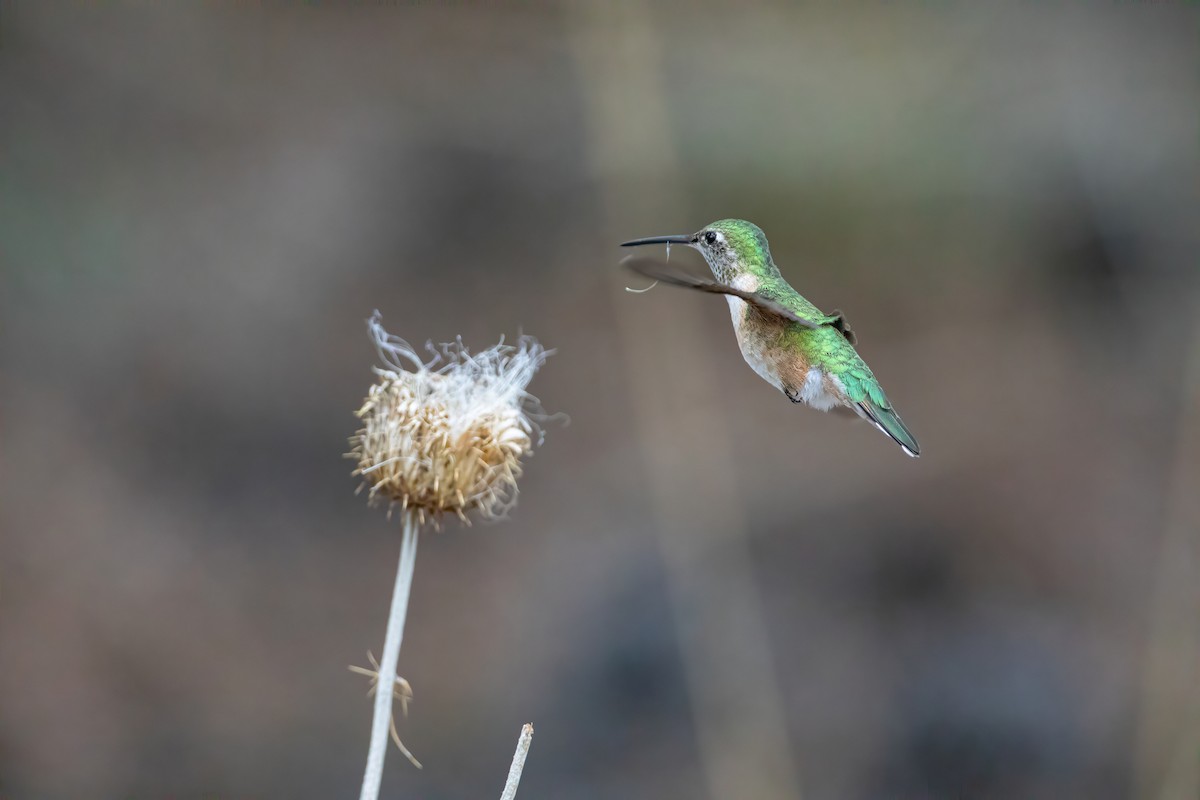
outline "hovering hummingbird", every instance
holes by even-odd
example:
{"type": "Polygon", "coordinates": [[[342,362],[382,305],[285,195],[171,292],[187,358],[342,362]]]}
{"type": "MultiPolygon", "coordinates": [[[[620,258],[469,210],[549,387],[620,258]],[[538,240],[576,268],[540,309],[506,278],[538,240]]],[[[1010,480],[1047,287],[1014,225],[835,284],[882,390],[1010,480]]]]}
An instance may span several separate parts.
{"type": "Polygon", "coordinates": [[[651,259],[628,257],[622,262],[632,270],[657,281],[727,296],[736,337],[745,361],[766,381],[779,389],[794,403],[805,403],[822,411],[846,406],[895,441],[908,456],[919,457],[919,444],[891,406],[880,384],[855,349],[856,338],[839,311],[826,315],[787,284],[772,259],[765,234],[758,226],[744,220],[722,219],[691,235],[659,236],[624,242],[625,247],[666,243],[692,246],[704,256],[716,280],[698,276],[651,259]]]}

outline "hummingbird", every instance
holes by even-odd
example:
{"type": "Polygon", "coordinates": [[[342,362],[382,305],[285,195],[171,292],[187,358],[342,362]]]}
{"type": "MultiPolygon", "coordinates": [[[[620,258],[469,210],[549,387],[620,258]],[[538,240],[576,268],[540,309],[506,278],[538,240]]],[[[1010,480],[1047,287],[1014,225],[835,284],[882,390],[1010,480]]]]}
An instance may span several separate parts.
{"type": "Polygon", "coordinates": [[[920,451],[917,441],[893,408],[877,379],[855,349],[856,337],[839,310],[827,316],[786,282],[773,260],[765,234],[758,226],[745,220],[727,219],[714,222],[694,234],[650,237],[621,243],[623,247],[667,244],[682,244],[700,251],[711,270],[715,281],[651,259],[628,257],[622,262],[635,272],[660,282],[727,296],[736,338],[744,359],[755,372],[794,403],[803,403],[822,411],[843,407],[851,410],[897,443],[908,456],[917,457],[920,451]]]}

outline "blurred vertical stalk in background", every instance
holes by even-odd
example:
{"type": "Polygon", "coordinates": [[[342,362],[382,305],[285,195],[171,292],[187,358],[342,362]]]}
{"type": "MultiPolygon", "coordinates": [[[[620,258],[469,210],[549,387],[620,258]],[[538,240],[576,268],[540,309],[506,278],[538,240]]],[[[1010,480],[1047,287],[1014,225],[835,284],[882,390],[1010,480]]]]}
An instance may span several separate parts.
{"type": "Polygon", "coordinates": [[[1200,796],[1200,347],[1200,323],[1195,324],[1189,357],[1184,369],[1175,461],[1171,470],[1163,532],[1153,582],[1135,753],[1134,775],[1136,800],[1194,800],[1200,796]]]}
{"type": "MultiPolygon", "coordinates": [[[[614,295],[616,317],[634,403],[635,430],[641,445],[652,507],[695,721],[704,775],[710,797],[798,798],[800,794],[758,586],[754,581],[742,501],[733,467],[723,455],[732,451],[729,429],[713,400],[721,386],[709,360],[697,356],[696,343],[706,339],[698,305],[619,294],[614,295]],[[654,317],[633,305],[654,301],[654,317]],[[672,387],[670,398],[659,391],[664,382],[672,387]]],[[[675,221],[663,218],[663,213],[687,207],[677,183],[678,159],[672,143],[657,55],[663,46],[648,5],[628,0],[612,4],[572,4],[568,21],[579,70],[592,167],[603,183],[601,228],[614,244],[634,236],[656,233],[675,221]],[[619,170],[624,166],[657,178],[654,191],[619,170]]]]}

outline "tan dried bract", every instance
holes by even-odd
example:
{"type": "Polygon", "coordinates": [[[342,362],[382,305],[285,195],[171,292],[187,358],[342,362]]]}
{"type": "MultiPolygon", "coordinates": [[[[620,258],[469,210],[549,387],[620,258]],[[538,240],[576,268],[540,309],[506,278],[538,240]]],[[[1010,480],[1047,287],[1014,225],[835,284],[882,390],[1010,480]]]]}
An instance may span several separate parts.
{"type": "Polygon", "coordinates": [[[523,458],[531,452],[538,433],[529,415],[537,413],[537,401],[524,390],[548,354],[535,340],[523,336],[514,347],[501,343],[481,353],[470,354],[460,342],[431,349],[432,359],[424,362],[406,342],[385,333],[377,313],[368,324],[386,368],[375,370],[377,378],[357,414],[363,425],[350,440],[352,451],[347,455],[358,463],[354,474],[362,477],[372,500],[414,511],[422,521],[452,513],[465,520],[472,510],[487,519],[502,516],[515,504],[523,458]],[[401,358],[414,367],[407,370],[401,358]]]}

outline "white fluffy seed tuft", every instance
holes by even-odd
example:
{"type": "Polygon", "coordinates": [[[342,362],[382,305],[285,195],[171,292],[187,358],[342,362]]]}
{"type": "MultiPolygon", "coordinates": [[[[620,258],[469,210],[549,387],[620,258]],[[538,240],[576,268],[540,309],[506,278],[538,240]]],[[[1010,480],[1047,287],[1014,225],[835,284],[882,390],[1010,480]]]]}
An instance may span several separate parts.
{"type": "Polygon", "coordinates": [[[426,516],[435,520],[450,512],[468,521],[467,512],[475,511],[486,520],[501,517],[515,505],[523,458],[532,452],[535,440],[541,444],[541,432],[533,420],[541,416],[538,401],[525,389],[550,352],[531,337],[521,336],[515,345],[499,344],[479,353],[470,353],[460,340],[439,346],[427,345],[431,358],[424,361],[406,341],[387,333],[376,310],[367,327],[385,368],[375,368],[377,378],[357,414],[363,426],[350,440],[352,451],[346,455],[358,462],[354,474],[362,477],[371,500],[413,511],[423,521],[426,516]]]}

